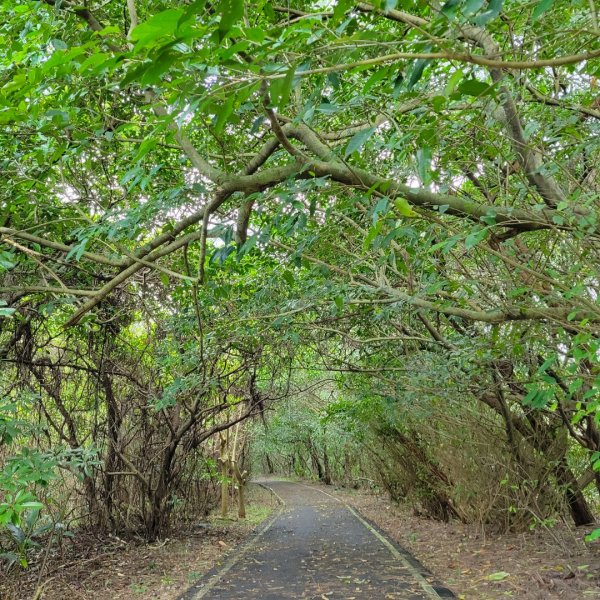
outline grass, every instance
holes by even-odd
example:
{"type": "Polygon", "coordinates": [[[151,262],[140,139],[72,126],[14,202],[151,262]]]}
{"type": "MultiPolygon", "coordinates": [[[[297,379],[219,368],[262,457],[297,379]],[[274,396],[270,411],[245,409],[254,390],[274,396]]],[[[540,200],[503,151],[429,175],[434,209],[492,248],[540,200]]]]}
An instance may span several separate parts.
{"type": "Polygon", "coordinates": [[[265,520],[271,515],[273,511],[273,507],[261,504],[252,504],[247,509],[247,516],[246,521],[254,525],[258,525],[265,520]]]}
{"type": "Polygon", "coordinates": [[[214,524],[230,527],[239,527],[254,526],[259,524],[269,517],[275,507],[266,505],[263,503],[253,503],[246,506],[246,519],[240,519],[237,515],[237,506],[231,508],[226,519],[217,514],[209,516],[208,521],[214,524]]]}
{"type": "Polygon", "coordinates": [[[233,502],[230,504],[228,516],[223,518],[216,512],[208,517],[209,523],[220,525],[226,527],[254,527],[267,519],[278,505],[276,500],[269,491],[261,487],[253,485],[248,488],[248,502],[246,506],[246,519],[240,519],[237,515],[237,503],[233,502]]]}

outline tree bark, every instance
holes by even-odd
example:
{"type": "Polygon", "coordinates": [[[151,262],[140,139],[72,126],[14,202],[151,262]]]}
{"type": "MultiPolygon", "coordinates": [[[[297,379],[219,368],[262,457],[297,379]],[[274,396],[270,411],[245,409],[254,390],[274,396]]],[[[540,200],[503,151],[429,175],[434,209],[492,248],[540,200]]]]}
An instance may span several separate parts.
{"type": "Polygon", "coordinates": [[[222,436],[220,442],[220,456],[219,461],[221,464],[221,516],[224,520],[228,515],[228,497],[229,493],[228,474],[227,446],[227,442],[226,438],[222,436]]]}
{"type": "Polygon", "coordinates": [[[565,498],[571,514],[574,524],[577,526],[589,525],[595,522],[595,518],[584,496],[572,471],[566,462],[566,458],[562,458],[556,467],[554,471],[557,481],[564,490],[565,498]]]}

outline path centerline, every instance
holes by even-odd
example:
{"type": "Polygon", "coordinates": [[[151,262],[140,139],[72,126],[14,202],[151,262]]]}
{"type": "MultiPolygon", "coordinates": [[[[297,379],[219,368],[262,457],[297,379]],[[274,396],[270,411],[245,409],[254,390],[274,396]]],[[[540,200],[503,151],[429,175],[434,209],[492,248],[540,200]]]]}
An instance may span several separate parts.
{"type": "Polygon", "coordinates": [[[213,600],[255,599],[314,598],[332,600],[370,598],[417,600],[454,597],[449,591],[432,583],[429,576],[416,561],[346,503],[321,489],[303,484],[280,481],[268,481],[260,484],[271,490],[282,503],[280,508],[249,542],[236,551],[221,567],[202,579],[182,597],[186,600],[208,599],[213,600]]]}

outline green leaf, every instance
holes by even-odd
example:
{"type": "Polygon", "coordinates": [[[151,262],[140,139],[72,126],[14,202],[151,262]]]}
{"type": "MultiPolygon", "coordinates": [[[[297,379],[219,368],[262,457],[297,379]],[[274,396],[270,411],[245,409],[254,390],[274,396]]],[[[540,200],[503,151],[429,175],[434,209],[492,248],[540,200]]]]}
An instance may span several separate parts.
{"type": "Polygon", "coordinates": [[[554,0],[540,0],[534,10],[532,14],[532,20],[535,21],[543,14],[551,8],[554,0]]]}
{"type": "Polygon", "coordinates": [[[375,238],[376,238],[380,231],[381,221],[377,221],[372,227],[370,227],[363,243],[363,247],[366,251],[369,247],[375,238]]]}
{"type": "Polygon", "coordinates": [[[463,77],[463,71],[455,71],[450,77],[447,83],[445,88],[445,92],[444,92],[446,96],[450,96],[454,91],[456,87],[463,77]]]}
{"type": "MultiPolygon", "coordinates": [[[[170,67],[182,56],[178,53],[166,51],[160,54],[159,56],[152,60],[151,64],[144,69],[140,82],[144,86],[159,82],[162,75],[167,72],[170,67]]],[[[139,76],[138,72],[135,77],[139,76]]]]}
{"type": "Polygon", "coordinates": [[[157,140],[149,137],[142,141],[139,147],[137,152],[134,157],[134,162],[138,162],[149,152],[155,148],[157,144],[157,140]]]}
{"type": "Polygon", "coordinates": [[[555,363],[557,359],[557,356],[553,354],[547,359],[544,362],[538,369],[538,373],[543,373],[555,363]]]}
{"type": "Polygon", "coordinates": [[[509,577],[510,575],[509,573],[502,571],[498,572],[496,572],[486,576],[486,579],[490,581],[501,581],[509,577]]]}
{"type": "Polygon", "coordinates": [[[283,271],[282,276],[286,283],[291,286],[295,284],[295,279],[294,274],[290,271],[286,269],[286,270],[283,271]]]}
{"type": "Polygon", "coordinates": [[[457,234],[445,240],[435,244],[430,247],[429,252],[432,253],[441,250],[443,254],[447,254],[460,240],[460,236],[461,235],[457,234]]]}
{"type": "Polygon", "coordinates": [[[73,257],[75,258],[75,261],[79,261],[85,250],[86,246],[89,241],[86,237],[78,243],[70,249],[66,256],[66,261],[73,257]]]}
{"type": "Polygon", "coordinates": [[[272,106],[277,106],[280,111],[288,104],[292,89],[293,89],[294,79],[296,72],[296,65],[292,65],[287,71],[284,78],[276,79],[271,80],[269,86],[269,93],[272,106]]]}
{"type": "Polygon", "coordinates": [[[417,150],[416,157],[417,174],[423,185],[428,185],[432,182],[431,173],[432,150],[427,146],[423,146],[417,150]]]}
{"type": "MultiPolygon", "coordinates": [[[[0,555],[0,559],[6,563],[6,567],[10,569],[15,563],[19,561],[19,558],[17,554],[13,552],[2,552],[0,555]]],[[[3,521],[2,516],[0,513],[0,525],[3,521]]]]}
{"type": "Polygon", "coordinates": [[[535,409],[542,409],[547,406],[552,396],[552,391],[550,390],[540,388],[534,384],[528,387],[528,394],[523,399],[523,405],[530,406],[535,409]]]}
{"type": "Polygon", "coordinates": [[[365,129],[355,134],[350,140],[346,148],[345,153],[345,157],[349,156],[355,152],[359,151],[376,130],[375,126],[370,128],[365,129]]]}
{"type": "Polygon", "coordinates": [[[22,509],[23,508],[30,509],[40,509],[44,508],[44,504],[38,501],[29,501],[21,504],[22,509]]]}
{"type": "Polygon", "coordinates": [[[369,78],[366,82],[363,88],[363,93],[368,94],[371,89],[378,83],[387,77],[390,71],[390,67],[382,67],[374,72],[369,78]]]}
{"type": "Polygon", "coordinates": [[[65,50],[68,48],[67,44],[63,41],[59,39],[51,39],[50,42],[55,49],[58,50],[65,50]]]}
{"type": "Polygon", "coordinates": [[[473,21],[476,25],[483,26],[487,24],[490,21],[498,16],[502,8],[503,0],[489,0],[488,5],[488,10],[484,12],[480,15],[474,18],[473,21]]]}
{"type": "MultiPolygon", "coordinates": [[[[412,90],[414,86],[421,78],[423,74],[426,67],[432,62],[431,59],[417,59],[412,68],[408,77],[407,86],[407,90],[412,90]]],[[[430,51],[431,47],[427,47],[423,50],[427,52],[430,51]]]]}
{"type": "Polygon", "coordinates": [[[289,69],[283,81],[282,89],[281,94],[278,105],[279,110],[283,110],[287,106],[292,90],[294,86],[294,81],[296,70],[296,65],[292,65],[289,69]]]}
{"type": "Polygon", "coordinates": [[[184,13],[182,9],[170,9],[158,13],[136,27],[131,31],[130,38],[133,41],[137,41],[136,47],[136,51],[165,36],[172,36],[175,32],[177,28],[179,20],[184,13]]]}
{"type": "Polygon", "coordinates": [[[109,25],[98,31],[94,33],[97,35],[103,37],[115,34],[115,35],[119,35],[121,34],[121,30],[119,26],[115,25],[109,25]]]}
{"type": "Polygon", "coordinates": [[[353,0],[338,0],[334,8],[332,22],[336,24],[340,22],[344,18],[345,14],[354,4],[353,0]]]}
{"type": "Polygon", "coordinates": [[[480,219],[483,222],[488,225],[495,225],[496,223],[497,215],[493,213],[488,213],[488,214],[481,216],[480,219]]]}
{"type": "Polygon", "coordinates": [[[384,214],[388,211],[389,201],[387,197],[380,197],[372,211],[372,217],[374,225],[378,221],[379,215],[384,214]]]}
{"type": "Polygon", "coordinates": [[[484,228],[479,230],[474,231],[467,236],[465,240],[465,248],[469,249],[474,247],[486,238],[488,234],[488,228],[484,228]]]}
{"type": "Polygon", "coordinates": [[[454,19],[458,11],[458,9],[461,3],[461,0],[448,0],[444,4],[441,9],[441,13],[445,16],[450,20],[454,19]]]}
{"type": "Polygon", "coordinates": [[[262,28],[256,27],[252,27],[244,30],[245,36],[248,40],[261,44],[265,40],[266,36],[266,32],[262,28]]]}
{"type": "Polygon", "coordinates": [[[585,381],[581,378],[577,378],[570,383],[568,387],[569,393],[572,395],[578,392],[582,387],[585,381]]]}
{"type": "Polygon", "coordinates": [[[593,530],[590,534],[585,537],[585,541],[588,542],[596,541],[596,540],[600,539],[600,528],[596,528],[598,529],[593,530]]]}
{"type": "Polygon", "coordinates": [[[470,79],[460,82],[462,83],[458,86],[458,90],[461,94],[470,96],[479,97],[489,93],[493,86],[475,79],[470,79]]]}
{"type": "Polygon", "coordinates": [[[418,215],[411,207],[407,200],[403,198],[399,198],[394,201],[394,205],[397,211],[403,216],[410,217],[414,217],[418,215]]]}
{"type": "Polygon", "coordinates": [[[324,102],[317,107],[317,111],[322,113],[331,114],[339,113],[342,107],[336,104],[328,102],[324,102]]]}
{"type": "Polygon", "coordinates": [[[221,0],[218,8],[218,12],[221,16],[219,27],[219,36],[221,40],[226,36],[236,22],[242,19],[244,12],[244,4],[243,0],[221,0]]]}
{"type": "Polygon", "coordinates": [[[4,251],[0,252],[0,270],[8,270],[14,267],[16,264],[14,257],[11,253],[4,251]]]}
{"type": "Polygon", "coordinates": [[[462,10],[463,14],[468,17],[473,15],[479,11],[483,5],[485,0],[467,0],[462,10]]]}
{"type": "Polygon", "coordinates": [[[230,94],[227,99],[224,103],[219,109],[217,113],[217,117],[215,125],[215,132],[218,133],[222,132],[223,129],[231,114],[233,110],[235,99],[235,94],[230,94]]]}

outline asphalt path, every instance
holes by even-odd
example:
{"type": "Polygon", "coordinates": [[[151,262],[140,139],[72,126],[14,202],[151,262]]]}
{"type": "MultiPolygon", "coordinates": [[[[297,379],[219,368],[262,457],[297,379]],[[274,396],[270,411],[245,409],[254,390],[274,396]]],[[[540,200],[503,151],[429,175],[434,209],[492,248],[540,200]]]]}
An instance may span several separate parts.
{"type": "Polygon", "coordinates": [[[436,582],[410,554],[389,539],[371,523],[348,506],[318,487],[283,481],[269,481],[262,484],[272,490],[282,502],[280,510],[244,545],[219,567],[198,582],[182,597],[186,600],[248,600],[252,599],[271,600],[294,598],[330,600],[387,599],[419,600],[437,598],[454,598],[451,592],[436,582]]]}

